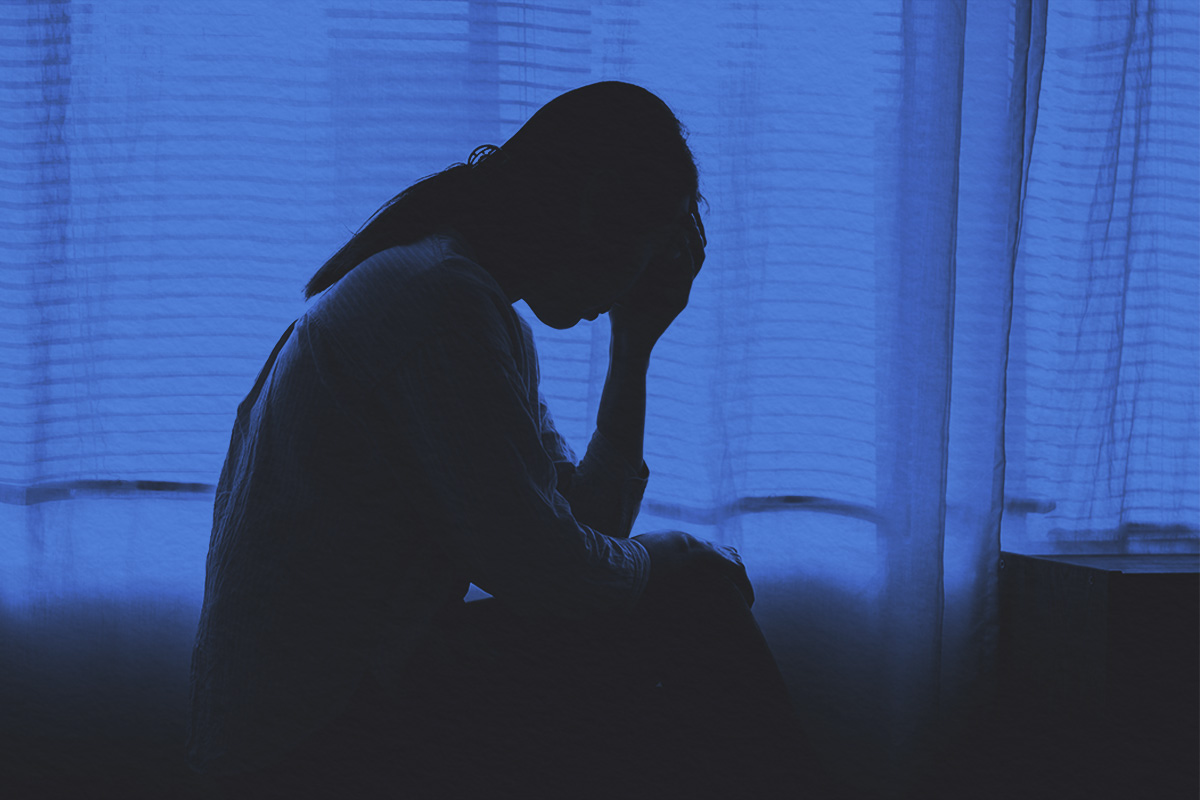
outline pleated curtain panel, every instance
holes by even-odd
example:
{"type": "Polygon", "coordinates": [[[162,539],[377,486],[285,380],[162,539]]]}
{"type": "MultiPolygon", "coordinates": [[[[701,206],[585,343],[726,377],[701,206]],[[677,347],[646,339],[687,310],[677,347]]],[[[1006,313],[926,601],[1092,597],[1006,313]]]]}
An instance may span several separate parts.
{"type": "MultiPolygon", "coordinates": [[[[755,610],[819,750],[849,786],[894,796],[994,697],[1000,551],[1197,552],[1200,511],[1200,90],[1197,67],[1200,14],[1193,0],[830,0],[803,2],[275,2],[239,0],[160,2],[0,2],[0,507],[1,693],[40,691],[20,666],[55,646],[61,621],[98,603],[111,610],[109,646],[139,646],[117,618],[161,627],[178,646],[156,654],[183,683],[203,587],[213,496],[236,408],[284,328],[304,312],[303,283],[383,203],[411,183],[508,137],[540,106],[564,91],[603,79],[635,82],[660,95],[688,128],[706,198],[707,260],[686,310],[659,343],[650,366],[645,454],[652,475],[634,533],[673,528],[740,549],[759,594],[755,610]]],[[[563,436],[582,453],[593,429],[609,353],[606,318],[552,331],[518,302],[538,341],[544,392],[563,436]]],[[[89,669],[123,669],[117,656],[89,669]]]]}

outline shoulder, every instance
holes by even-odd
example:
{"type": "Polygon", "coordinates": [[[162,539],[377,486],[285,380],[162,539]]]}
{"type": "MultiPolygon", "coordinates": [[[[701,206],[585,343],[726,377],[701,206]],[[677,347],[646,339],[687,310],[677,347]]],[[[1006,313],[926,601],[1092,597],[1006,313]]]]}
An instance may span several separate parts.
{"type": "Polygon", "coordinates": [[[404,353],[431,337],[457,333],[515,354],[524,348],[521,320],[489,273],[471,259],[468,251],[452,236],[438,233],[413,243],[384,250],[363,261],[333,287],[308,311],[366,371],[381,374],[400,362],[404,353]]]}

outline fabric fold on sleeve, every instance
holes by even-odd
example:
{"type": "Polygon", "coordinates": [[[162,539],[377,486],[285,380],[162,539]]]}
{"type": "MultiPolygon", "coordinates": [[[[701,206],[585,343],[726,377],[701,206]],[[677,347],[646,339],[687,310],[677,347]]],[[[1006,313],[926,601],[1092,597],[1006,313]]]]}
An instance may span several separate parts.
{"type": "MultiPolygon", "coordinates": [[[[378,395],[394,425],[392,443],[383,441],[403,479],[428,499],[426,524],[451,562],[480,588],[528,613],[574,616],[633,608],[648,579],[649,557],[638,543],[577,519],[570,501],[558,491],[558,466],[543,445],[540,408],[532,407],[524,379],[501,333],[484,328],[435,332],[411,349],[378,395]]],[[[594,498],[606,491],[592,488],[614,480],[604,473],[614,468],[610,445],[592,446],[571,483],[584,508],[605,503],[594,498]]],[[[645,486],[643,477],[640,490],[635,479],[625,491],[633,500],[618,500],[619,509],[601,513],[603,525],[628,535],[628,526],[645,486]]]]}
{"type": "Polygon", "coordinates": [[[567,477],[566,486],[560,485],[560,491],[567,499],[577,520],[614,537],[627,538],[636,519],[648,483],[649,471],[644,461],[636,469],[622,456],[603,434],[597,428],[591,439],[584,457],[578,465],[565,465],[561,462],[556,463],[560,478],[567,477]]]}
{"type": "Polygon", "coordinates": [[[522,329],[526,338],[523,345],[533,372],[529,378],[531,402],[536,402],[542,442],[555,465],[559,492],[568,500],[576,520],[611,536],[628,539],[648,483],[649,470],[644,460],[636,467],[628,462],[598,429],[594,432],[583,459],[577,462],[574,451],[557,430],[544,396],[540,390],[536,350],[528,325],[522,321],[522,329]]]}

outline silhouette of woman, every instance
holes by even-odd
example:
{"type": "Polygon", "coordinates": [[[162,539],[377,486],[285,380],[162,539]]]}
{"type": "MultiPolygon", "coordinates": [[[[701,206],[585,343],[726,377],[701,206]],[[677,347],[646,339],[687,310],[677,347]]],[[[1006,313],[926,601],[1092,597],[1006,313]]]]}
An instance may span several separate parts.
{"type": "Polygon", "coordinates": [[[678,119],[660,99],[637,85],[606,81],[567,92],[544,106],[502,147],[479,147],[469,160],[412,185],[388,203],[311,278],[305,294],[317,299],[280,340],[238,411],[216,498],[203,605],[193,655],[187,759],[237,797],[390,797],[771,796],[777,782],[793,797],[812,769],[779,670],[751,612],[753,591],[738,553],[675,530],[629,536],[650,473],[643,459],[646,371],[654,345],[686,305],[706,248],[696,167],[678,119]],[[539,389],[537,357],[530,328],[511,308],[520,298],[550,327],[565,328],[607,312],[611,325],[610,362],[594,435],[581,460],[558,434],[539,389]],[[493,597],[464,604],[470,582],[493,597]]]}

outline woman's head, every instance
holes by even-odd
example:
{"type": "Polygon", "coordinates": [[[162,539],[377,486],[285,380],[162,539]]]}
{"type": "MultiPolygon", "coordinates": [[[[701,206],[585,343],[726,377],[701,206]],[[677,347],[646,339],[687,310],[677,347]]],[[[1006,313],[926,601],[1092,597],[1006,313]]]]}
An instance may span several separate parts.
{"type": "Polygon", "coordinates": [[[564,93],[540,108],[501,148],[514,179],[511,186],[531,207],[559,217],[564,224],[581,203],[590,202],[597,231],[608,240],[633,239],[670,220],[680,199],[697,195],[697,171],[680,123],[663,101],[642,87],[622,82],[600,82],[564,93]]]}
{"type": "Polygon", "coordinates": [[[634,282],[646,262],[645,256],[687,218],[691,203],[699,200],[697,171],[681,125],[665,103],[645,89],[628,83],[602,82],[566,92],[543,106],[499,149],[478,163],[479,191],[456,225],[467,238],[483,242],[484,257],[520,287],[511,293],[524,298],[542,321],[554,327],[570,327],[589,311],[601,311],[634,282]]]}
{"type": "Polygon", "coordinates": [[[379,250],[419,240],[443,225],[452,225],[476,248],[482,265],[515,286],[540,318],[537,300],[544,306],[563,300],[564,293],[610,294],[615,283],[631,285],[637,274],[627,276],[630,258],[670,231],[684,209],[700,199],[696,166],[679,121],[661,99],[637,85],[603,81],[570,91],[546,103],[507,142],[468,164],[458,164],[413,186],[387,204],[307,285],[308,297],[328,287],[357,264],[379,250]]]}

